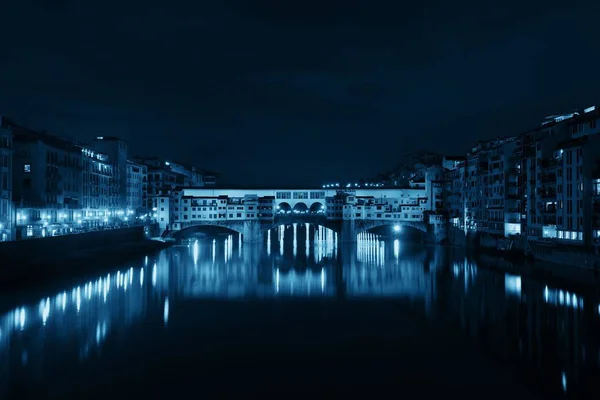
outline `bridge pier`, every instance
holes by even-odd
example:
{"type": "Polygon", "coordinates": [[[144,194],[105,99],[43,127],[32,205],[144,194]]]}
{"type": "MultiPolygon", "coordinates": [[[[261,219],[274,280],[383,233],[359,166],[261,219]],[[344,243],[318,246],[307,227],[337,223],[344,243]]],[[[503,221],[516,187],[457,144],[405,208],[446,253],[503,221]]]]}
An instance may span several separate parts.
{"type": "Polygon", "coordinates": [[[243,222],[243,226],[241,231],[242,235],[242,239],[244,243],[255,243],[262,242],[263,238],[263,233],[260,222],[257,220],[248,220],[243,222]]]}
{"type": "Polygon", "coordinates": [[[350,220],[343,220],[341,228],[341,243],[353,243],[357,242],[356,226],[354,218],[350,220]]]}
{"type": "Polygon", "coordinates": [[[448,237],[448,225],[447,221],[441,218],[436,218],[435,220],[431,220],[427,228],[427,236],[428,242],[438,244],[444,242],[448,237]]]}

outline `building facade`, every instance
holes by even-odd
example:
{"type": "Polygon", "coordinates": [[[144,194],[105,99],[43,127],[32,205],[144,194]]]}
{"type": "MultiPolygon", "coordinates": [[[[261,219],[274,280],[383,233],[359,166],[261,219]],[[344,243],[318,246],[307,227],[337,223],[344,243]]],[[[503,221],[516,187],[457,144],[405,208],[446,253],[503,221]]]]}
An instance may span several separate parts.
{"type": "Polygon", "coordinates": [[[155,156],[153,157],[136,157],[132,160],[147,167],[146,200],[144,204],[152,213],[157,219],[166,217],[155,215],[160,207],[160,199],[172,195],[175,188],[178,187],[199,188],[207,186],[211,187],[216,185],[217,178],[217,174],[192,166],[186,164],[163,159],[155,156]]]}
{"type": "Polygon", "coordinates": [[[107,156],[113,166],[113,177],[116,181],[117,197],[117,203],[116,208],[124,211],[127,207],[127,173],[128,151],[128,147],[126,142],[116,137],[108,136],[100,136],[95,139],[92,146],[94,150],[107,156]]]}
{"type": "Polygon", "coordinates": [[[162,230],[180,230],[193,225],[205,223],[216,224],[221,222],[250,221],[268,222],[273,221],[276,215],[289,214],[309,214],[326,216],[329,221],[338,221],[375,220],[390,223],[428,223],[443,213],[443,191],[444,175],[441,166],[428,169],[424,182],[416,182],[412,188],[392,189],[304,189],[285,190],[281,189],[219,189],[175,188],[170,195],[157,196],[156,208],[157,220],[162,230]]]}
{"type": "Polygon", "coordinates": [[[12,195],[12,155],[13,151],[12,138],[12,133],[9,125],[3,119],[0,115],[0,241],[6,241],[14,239],[14,233],[15,215],[13,210],[12,195]]]}
{"type": "Polygon", "coordinates": [[[127,179],[127,214],[132,215],[145,215],[148,211],[146,206],[147,204],[147,166],[135,162],[131,160],[127,160],[127,167],[126,175],[127,179]]]}
{"type": "Polygon", "coordinates": [[[46,236],[52,233],[65,233],[77,216],[76,212],[80,207],[82,189],[81,174],[81,151],[72,143],[44,133],[40,133],[16,126],[12,126],[13,140],[13,199],[16,212],[16,238],[27,237],[46,236]]]}
{"type": "Polygon", "coordinates": [[[126,208],[120,207],[122,197],[121,180],[118,159],[113,161],[108,155],[69,140],[24,128],[13,124],[11,128],[14,149],[12,167],[13,186],[12,197],[15,213],[16,238],[41,237],[72,233],[87,230],[121,221],[126,214],[126,208]]]}
{"type": "Polygon", "coordinates": [[[90,226],[97,226],[108,222],[113,218],[121,216],[125,214],[125,208],[121,207],[120,171],[117,164],[112,162],[108,155],[95,151],[85,147],[81,147],[80,151],[82,158],[82,189],[83,187],[81,210],[81,222],[90,226]]]}
{"type": "Polygon", "coordinates": [[[465,161],[446,166],[446,206],[450,223],[466,232],[474,232],[497,238],[520,238],[536,242],[552,241],[569,245],[597,247],[600,234],[600,147],[600,113],[593,107],[569,114],[547,117],[538,127],[514,137],[496,139],[478,143],[467,155],[465,161]]]}

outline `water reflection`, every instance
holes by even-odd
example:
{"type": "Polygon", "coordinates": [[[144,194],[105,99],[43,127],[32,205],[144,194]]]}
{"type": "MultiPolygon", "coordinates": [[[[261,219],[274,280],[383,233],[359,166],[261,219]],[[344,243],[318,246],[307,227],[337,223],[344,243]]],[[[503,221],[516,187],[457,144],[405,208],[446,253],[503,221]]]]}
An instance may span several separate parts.
{"type": "Polygon", "coordinates": [[[128,326],[142,318],[147,310],[149,300],[144,285],[144,271],[146,267],[141,266],[111,273],[43,299],[37,304],[31,304],[17,307],[0,318],[0,352],[1,356],[0,397],[6,396],[9,391],[9,382],[18,385],[26,385],[30,379],[40,380],[47,377],[61,360],[72,359],[83,361],[95,353],[99,353],[104,342],[110,333],[117,334],[126,330],[128,326]]]}
{"type": "Polygon", "coordinates": [[[600,306],[595,294],[569,291],[511,272],[507,274],[479,267],[499,262],[494,259],[474,261],[445,248],[411,246],[396,239],[384,239],[371,233],[361,234],[355,246],[341,246],[334,231],[307,224],[280,227],[268,233],[266,243],[254,246],[242,244],[238,234],[171,248],[154,257],[146,257],[138,263],[42,298],[34,303],[19,306],[0,317],[0,398],[26,386],[31,381],[50,381],[64,363],[84,362],[91,356],[101,357],[103,345],[110,338],[124,337],[131,326],[141,321],[156,320],[157,324],[153,329],[170,329],[177,316],[178,303],[187,299],[227,298],[233,301],[240,298],[264,299],[294,297],[320,297],[329,299],[373,297],[403,299],[430,318],[449,322],[449,327],[458,326],[494,356],[522,366],[532,381],[540,381],[554,392],[578,393],[585,391],[598,395],[600,384],[594,380],[600,371],[600,306]]]}

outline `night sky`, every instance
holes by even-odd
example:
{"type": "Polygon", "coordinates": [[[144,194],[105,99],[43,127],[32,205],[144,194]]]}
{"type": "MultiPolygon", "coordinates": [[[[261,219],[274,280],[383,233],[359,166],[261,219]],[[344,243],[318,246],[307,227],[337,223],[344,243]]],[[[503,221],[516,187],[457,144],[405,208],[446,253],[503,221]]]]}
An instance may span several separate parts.
{"type": "Polygon", "coordinates": [[[1,0],[0,113],[30,127],[80,139],[103,135],[119,136],[129,142],[132,154],[162,155],[221,172],[224,182],[251,185],[311,185],[368,176],[396,165],[403,154],[419,148],[462,155],[475,140],[515,134],[535,126],[546,115],[570,111],[600,102],[600,47],[600,1],[451,1],[335,0],[274,1],[209,0],[1,0]]]}

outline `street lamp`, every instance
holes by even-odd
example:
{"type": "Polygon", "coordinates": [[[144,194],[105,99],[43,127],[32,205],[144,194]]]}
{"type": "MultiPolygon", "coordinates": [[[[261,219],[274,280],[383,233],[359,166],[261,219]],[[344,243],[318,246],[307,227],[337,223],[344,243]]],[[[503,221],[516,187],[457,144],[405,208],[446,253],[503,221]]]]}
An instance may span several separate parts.
{"type": "Polygon", "coordinates": [[[400,232],[401,228],[400,225],[395,225],[393,228],[396,233],[400,232]]]}

